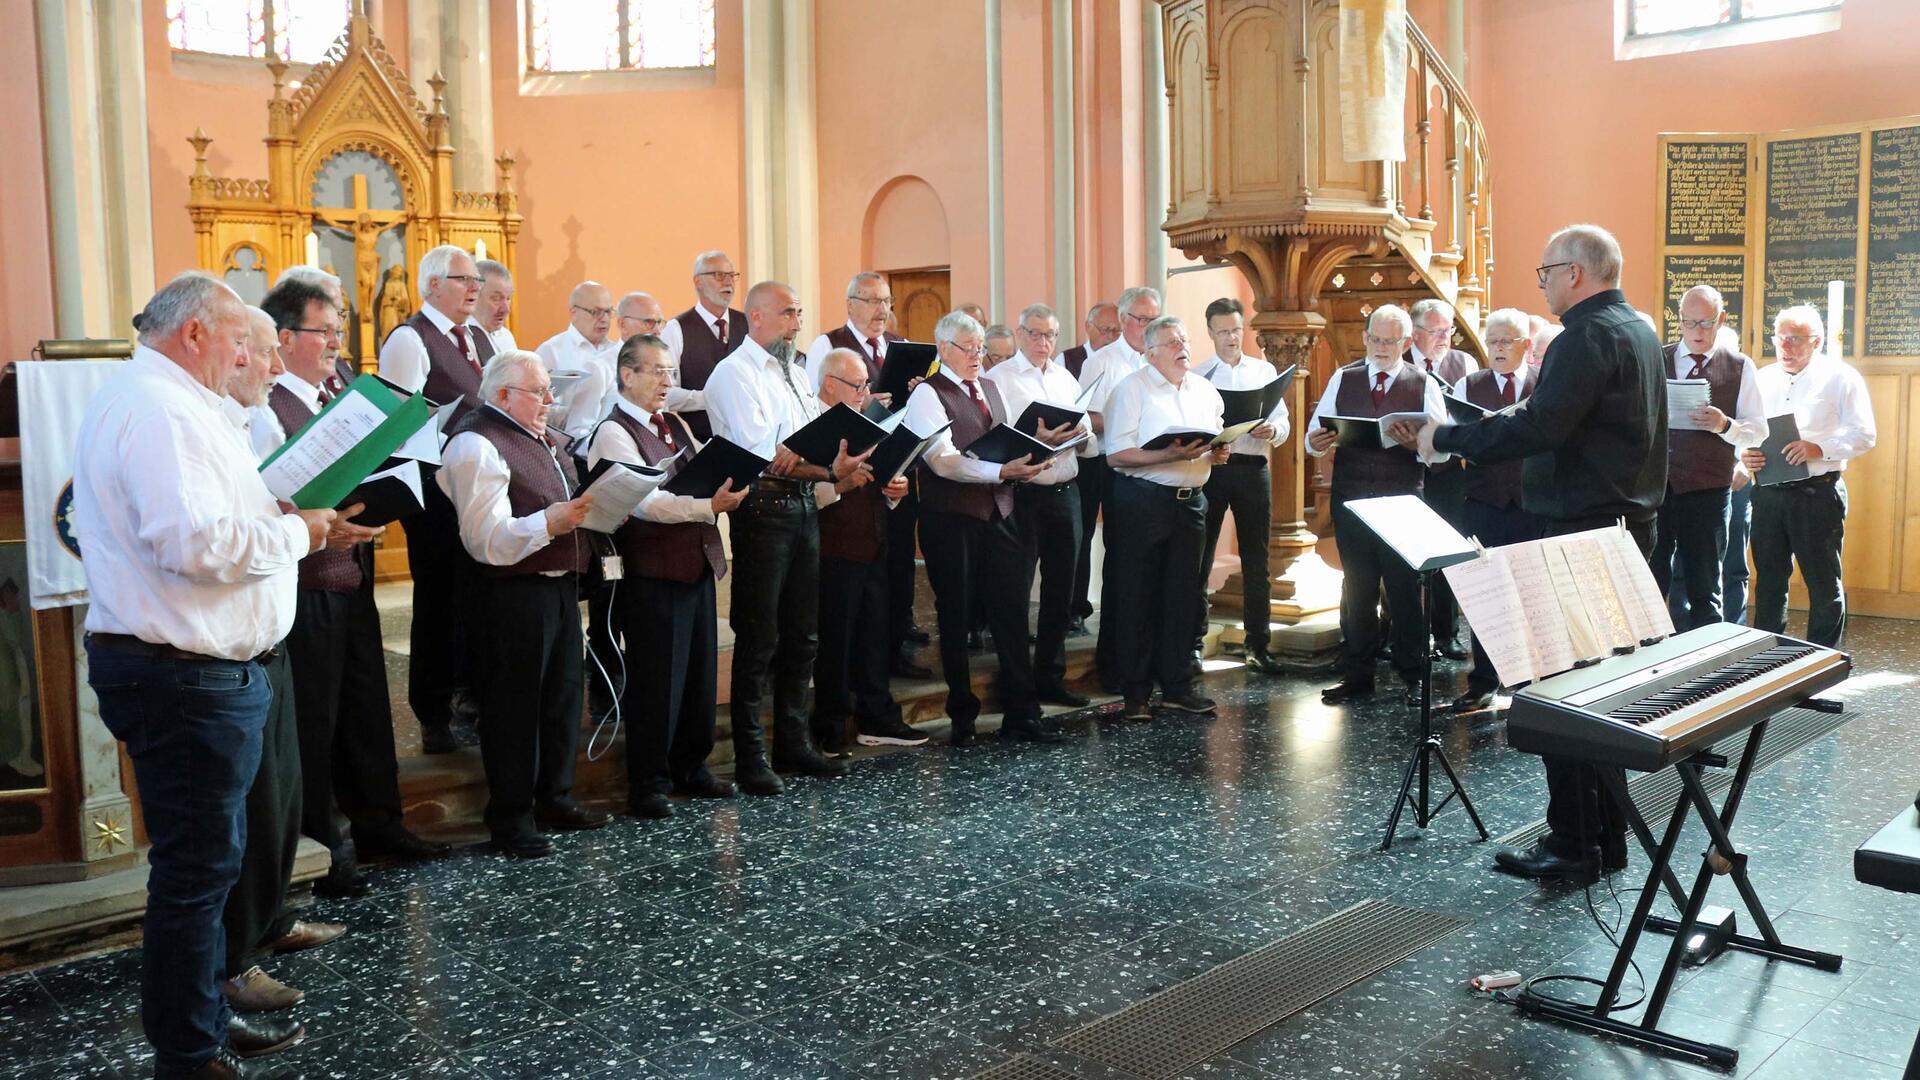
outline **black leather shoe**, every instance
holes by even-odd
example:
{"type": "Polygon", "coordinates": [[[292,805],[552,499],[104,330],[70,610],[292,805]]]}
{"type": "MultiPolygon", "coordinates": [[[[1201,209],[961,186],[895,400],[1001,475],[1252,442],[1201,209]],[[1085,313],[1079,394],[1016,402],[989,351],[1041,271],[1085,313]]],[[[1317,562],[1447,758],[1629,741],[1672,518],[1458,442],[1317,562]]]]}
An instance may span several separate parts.
{"type": "Polygon", "coordinates": [[[1436,650],[1437,654],[1446,659],[1457,661],[1463,661],[1471,658],[1471,652],[1455,640],[1448,640],[1440,643],[1436,650]]]}
{"type": "Polygon", "coordinates": [[[1036,717],[1017,721],[1012,719],[1005,720],[1000,729],[998,737],[1001,742],[1030,742],[1044,744],[1059,743],[1066,737],[1051,725],[1036,717]]]}
{"type": "Polygon", "coordinates": [[[290,1048],[303,1040],[305,1033],[304,1025],[295,1019],[234,1014],[227,1024],[227,1046],[239,1058],[252,1058],[274,1053],[290,1048]]]}
{"type": "Polygon", "coordinates": [[[1495,702],[1495,693],[1491,691],[1479,691],[1471,688],[1451,702],[1451,711],[1458,716],[1483,712],[1493,709],[1495,702]]]}
{"type": "Polygon", "coordinates": [[[635,798],[630,798],[628,813],[637,817],[656,820],[670,818],[674,812],[670,801],[666,795],[658,792],[650,792],[635,798]]]}
{"type": "Polygon", "coordinates": [[[757,796],[777,796],[784,792],[784,783],[762,758],[757,756],[744,762],[736,761],[735,782],[740,791],[757,796]]]}
{"type": "Polygon", "coordinates": [[[551,842],[544,836],[537,833],[522,833],[504,837],[496,837],[492,843],[493,850],[509,857],[529,859],[547,857],[553,850],[551,842]]]}
{"type": "Polygon", "coordinates": [[[698,778],[675,784],[676,792],[690,798],[703,799],[726,799],[735,797],[735,785],[717,779],[709,773],[698,778]]]}
{"type": "Polygon", "coordinates": [[[976,742],[976,725],[974,720],[963,721],[953,720],[948,742],[950,746],[956,748],[964,748],[973,746],[976,742]]]}
{"type": "Polygon", "coordinates": [[[1163,695],[1161,701],[1162,707],[1190,714],[1212,714],[1216,707],[1215,702],[1190,689],[1178,695],[1163,695]]]}
{"type": "Polygon", "coordinates": [[[361,873],[353,859],[335,860],[326,875],[315,881],[313,888],[315,895],[327,898],[344,898],[348,899],[364,897],[371,891],[371,885],[367,878],[361,873]]]}
{"type": "Polygon", "coordinates": [[[421,723],[422,751],[427,754],[442,754],[455,752],[460,749],[459,744],[452,731],[450,723],[421,723]]]}
{"type": "Polygon", "coordinates": [[[536,808],[534,814],[536,824],[550,830],[577,831],[598,829],[610,823],[610,815],[585,807],[570,797],[536,808]]]}
{"type": "Polygon", "coordinates": [[[1278,662],[1264,649],[1249,649],[1246,654],[1246,666],[1250,670],[1269,675],[1283,674],[1283,670],[1278,662]]]}
{"type": "Polygon", "coordinates": [[[916,645],[924,645],[930,643],[931,639],[929,633],[917,624],[910,624],[905,632],[904,637],[907,642],[916,645]]]}
{"type": "Polygon", "coordinates": [[[155,1076],[173,1080],[293,1080],[300,1075],[289,1067],[278,1066],[271,1063],[246,1063],[230,1049],[222,1047],[215,1056],[194,1070],[183,1073],[164,1073],[156,1071],[155,1076]]]}
{"type": "Polygon", "coordinates": [[[889,664],[889,672],[892,677],[918,681],[932,680],[933,674],[932,668],[918,662],[907,652],[898,652],[889,664]]]}
{"type": "Polygon", "coordinates": [[[1361,680],[1348,678],[1333,686],[1323,689],[1321,696],[1322,704],[1338,704],[1365,697],[1371,696],[1375,691],[1375,683],[1371,680],[1361,680]]]}
{"type": "Polygon", "coordinates": [[[1597,879],[1598,852],[1588,859],[1571,858],[1557,854],[1539,844],[1523,852],[1501,851],[1496,853],[1495,862],[1498,869],[1517,876],[1545,879],[1563,879],[1575,885],[1590,884],[1597,879]]]}
{"type": "Polygon", "coordinates": [[[428,840],[403,827],[397,826],[390,830],[362,836],[356,830],[355,847],[358,854],[368,858],[388,858],[408,861],[441,859],[452,854],[452,844],[428,840]]]}
{"type": "Polygon", "coordinates": [[[1149,700],[1146,696],[1127,696],[1124,702],[1121,718],[1131,721],[1151,721],[1153,715],[1149,700]]]}
{"type": "Polygon", "coordinates": [[[1041,702],[1059,704],[1077,708],[1090,705],[1090,699],[1060,684],[1056,683],[1037,688],[1036,698],[1041,702]]]}
{"type": "Polygon", "coordinates": [[[848,757],[851,749],[844,722],[823,724],[816,722],[811,725],[811,736],[814,744],[822,754],[831,757],[848,757]]]}

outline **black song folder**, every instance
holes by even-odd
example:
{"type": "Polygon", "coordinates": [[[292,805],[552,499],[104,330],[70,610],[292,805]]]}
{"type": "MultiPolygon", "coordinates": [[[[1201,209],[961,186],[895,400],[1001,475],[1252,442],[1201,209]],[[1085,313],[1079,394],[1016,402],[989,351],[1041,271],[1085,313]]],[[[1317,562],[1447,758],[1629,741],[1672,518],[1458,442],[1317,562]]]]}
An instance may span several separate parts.
{"type": "Polygon", "coordinates": [[[928,343],[899,340],[888,343],[881,374],[873,392],[890,394],[890,408],[896,411],[904,408],[912,379],[930,377],[938,369],[937,348],[928,343]]]}
{"type": "Polygon", "coordinates": [[[841,441],[846,440],[848,455],[858,455],[878,444],[887,434],[881,426],[842,402],[832,407],[789,436],[784,445],[809,463],[825,468],[831,466],[838,456],[841,441]]]}
{"type": "Polygon", "coordinates": [[[1177,442],[1193,442],[1197,441],[1212,444],[1222,433],[1218,431],[1197,429],[1170,429],[1154,437],[1142,445],[1143,450],[1159,450],[1169,448],[1177,442]]]}
{"type": "Polygon", "coordinates": [[[661,488],[669,493],[710,499],[728,479],[732,479],[735,491],[749,488],[772,461],[742,448],[720,436],[714,436],[661,488]]]}
{"type": "Polygon", "coordinates": [[[1218,391],[1223,401],[1223,419],[1227,426],[1268,419],[1277,414],[1297,371],[1297,365],[1291,365],[1266,384],[1257,388],[1241,390],[1222,388],[1218,391]]]}
{"type": "Polygon", "coordinates": [[[1035,435],[1040,425],[1052,428],[1079,423],[1088,415],[1083,408],[1064,406],[1037,400],[1029,404],[1012,426],[1018,431],[1029,436],[1035,435]]]}
{"type": "Polygon", "coordinates": [[[917,464],[934,442],[953,426],[950,420],[927,435],[917,434],[903,422],[897,423],[876,448],[867,463],[877,483],[889,483],[917,464]]]}
{"type": "Polygon", "coordinates": [[[1801,439],[1794,414],[1788,413],[1768,418],[1768,434],[1758,449],[1766,458],[1765,464],[1754,476],[1755,484],[1762,486],[1770,486],[1805,479],[1812,475],[1806,462],[1796,465],[1788,463],[1784,455],[1785,446],[1801,439]]]}

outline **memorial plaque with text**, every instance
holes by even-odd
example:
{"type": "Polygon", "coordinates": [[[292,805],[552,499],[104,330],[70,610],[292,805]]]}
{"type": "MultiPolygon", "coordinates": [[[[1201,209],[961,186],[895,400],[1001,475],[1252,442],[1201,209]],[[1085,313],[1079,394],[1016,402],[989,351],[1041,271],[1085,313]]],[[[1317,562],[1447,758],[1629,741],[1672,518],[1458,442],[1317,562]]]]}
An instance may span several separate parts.
{"type": "Polygon", "coordinates": [[[1720,291],[1726,303],[1727,325],[1739,333],[1743,325],[1746,272],[1746,256],[1740,255],[1669,253],[1663,258],[1663,306],[1661,328],[1662,342],[1678,341],[1680,335],[1679,316],[1680,301],[1685,292],[1698,285],[1709,285],[1720,291]]]}
{"type": "Polygon", "coordinates": [[[1920,356],[1920,126],[1878,130],[1871,134],[1871,165],[1868,207],[1868,258],[1864,339],[1864,356],[1920,356]]]}
{"type": "Polygon", "coordinates": [[[1748,170],[1748,148],[1745,142],[1669,142],[1666,146],[1666,245],[1671,246],[1743,246],[1747,240],[1748,170]]]}
{"type": "MultiPolygon", "coordinates": [[[[1775,141],[1769,144],[1765,185],[1767,205],[1764,248],[1763,304],[1767,319],[1789,305],[1810,304],[1825,314],[1829,281],[1839,280],[1845,284],[1844,326],[1853,325],[1851,313],[1857,301],[1857,250],[1860,222],[1860,178],[1862,138],[1858,131],[1837,135],[1775,141]]],[[[1772,344],[1763,338],[1763,347],[1770,356],[1772,344]]]]}

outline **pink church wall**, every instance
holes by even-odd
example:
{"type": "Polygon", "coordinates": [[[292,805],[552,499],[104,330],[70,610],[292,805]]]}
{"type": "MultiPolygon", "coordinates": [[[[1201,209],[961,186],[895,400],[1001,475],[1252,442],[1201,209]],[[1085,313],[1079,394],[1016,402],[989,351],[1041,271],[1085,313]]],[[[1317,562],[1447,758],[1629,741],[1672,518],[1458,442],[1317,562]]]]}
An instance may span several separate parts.
{"type": "Polygon", "coordinates": [[[40,117],[40,89],[34,16],[30,0],[4,0],[0,6],[14,32],[0,37],[0,100],[8,104],[0,113],[0,143],[9,149],[0,159],[0,362],[26,358],[36,341],[56,335],[43,138],[40,117]]]}

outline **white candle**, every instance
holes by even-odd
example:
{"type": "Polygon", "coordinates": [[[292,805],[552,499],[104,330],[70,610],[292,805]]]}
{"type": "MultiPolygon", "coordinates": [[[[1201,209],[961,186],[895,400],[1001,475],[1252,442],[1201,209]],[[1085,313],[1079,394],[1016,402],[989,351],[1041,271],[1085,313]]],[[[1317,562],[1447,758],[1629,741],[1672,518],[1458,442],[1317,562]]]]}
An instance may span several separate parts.
{"type": "Polygon", "coordinates": [[[1827,312],[1826,311],[1827,349],[1829,355],[1836,358],[1842,355],[1843,301],[1844,286],[1842,281],[1833,280],[1828,283],[1827,312]]]}
{"type": "Polygon", "coordinates": [[[319,267],[318,236],[310,232],[305,239],[305,265],[316,268],[319,267]]]}
{"type": "Polygon", "coordinates": [[[484,239],[476,239],[474,250],[475,261],[487,259],[487,251],[484,239]]]}

